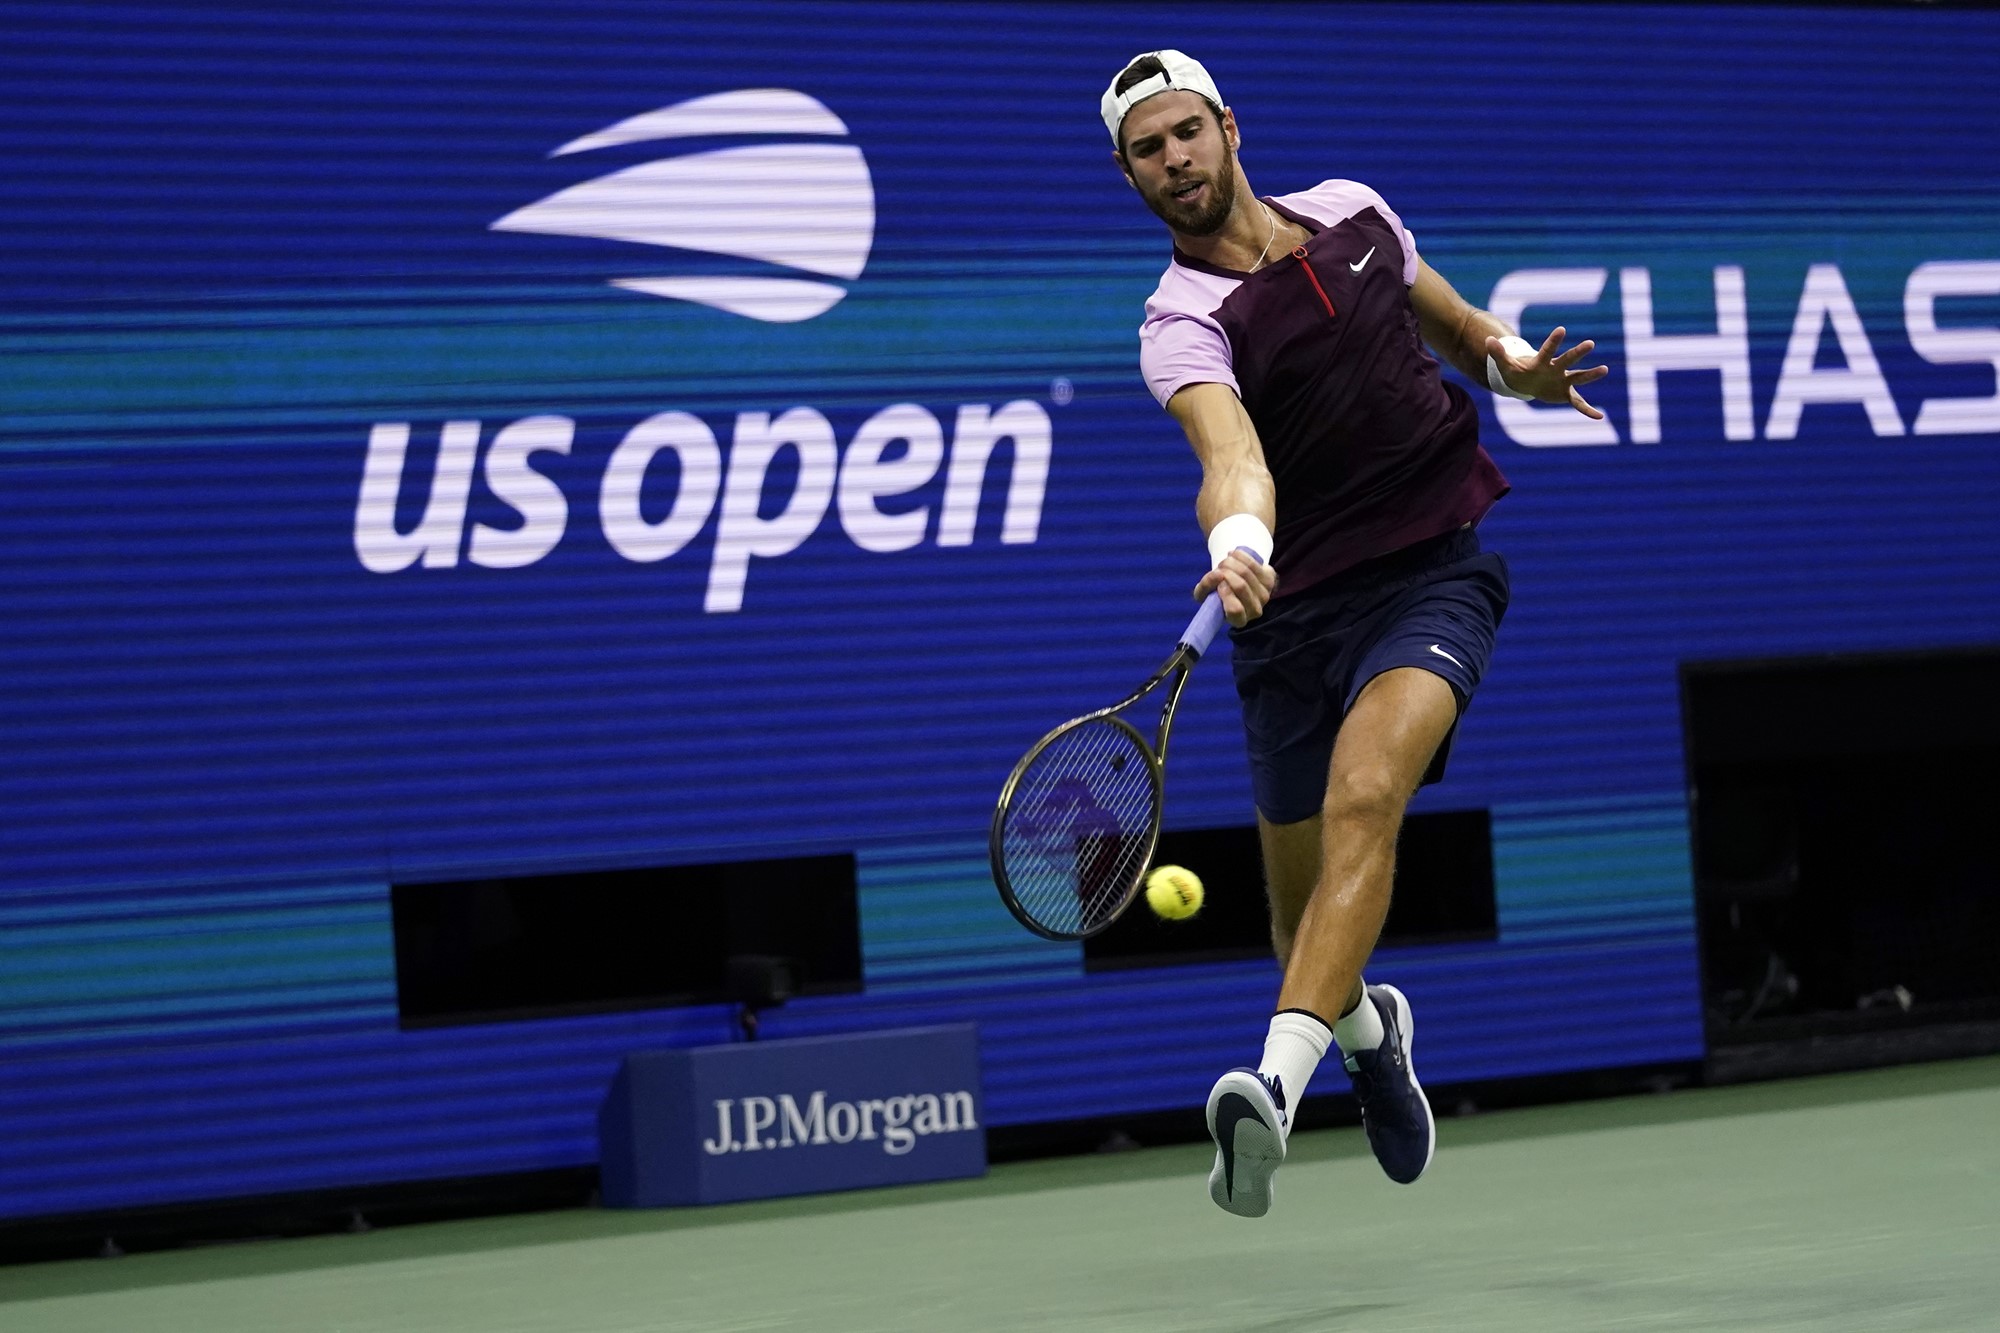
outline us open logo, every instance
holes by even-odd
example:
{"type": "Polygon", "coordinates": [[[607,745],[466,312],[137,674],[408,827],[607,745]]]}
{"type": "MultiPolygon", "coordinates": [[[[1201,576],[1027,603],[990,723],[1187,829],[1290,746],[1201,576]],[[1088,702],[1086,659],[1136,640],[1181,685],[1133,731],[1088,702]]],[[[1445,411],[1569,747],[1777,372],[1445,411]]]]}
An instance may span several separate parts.
{"type": "MultiPolygon", "coordinates": [[[[1038,538],[1052,450],[1053,423],[1040,402],[1025,400],[963,403],[943,416],[910,400],[888,403],[862,421],[842,446],[827,415],[811,406],[746,402],[726,427],[670,407],[633,422],[597,474],[596,511],[605,544],[630,563],[668,560],[713,527],[704,613],[741,611],[752,560],[788,556],[834,515],[855,546],[875,553],[970,546],[987,486],[1005,484],[1001,544],[1033,544],[1038,538]],[[673,498],[665,515],[641,512],[645,478],[669,456],[674,462],[673,498]],[[780,455],[797,458],[788,494],[767,494],[769,475],[780,455]],[[942,476],[934,501],[881,505],[931,486],[942,476]],[[1004,483],[992,480],[1005,444],[1004,483]]],[[[766,323],[796,323],[822,315],[842,300],[869,261],[876,221],[873,185],[863,156],[838,116],[810,96],[788,89],[746,89],[696,98],[623,120],[554,149],[552,157],[662,140],[756,136],[789,140],[687,152],[623,168],[563,189],[490,223],[490,230],[608,239],[678,251],[697,270],[703,253],[742,262],[740,271],[637,274],[608,279],[622,290],[700,305],[766,323]]],[[[567,416],[539,412],[489,428],[477,417],[441,421],[428,477],[405,475],[417,421],[380,421],[371,426],[354,515],[353,547],[361,567],[377,575],[470,564],[491,569],[521,569],[547,558],[569,530],[570,497],[547,468],[573,452],[578,422],[567,416]],[[515,517],[496,525],[467,519],[475,480],[515,517]],[[414,527],[397,524],[406,491],[425,496],[414,527]]],[[[1069,402],[1070,385],[1059,380],[1057,402],[1069,402]]]]}
{"type": "Polygon", "coordinates": [[[719,136],[781,136],[795,140],[686,153],[628,167],[558,191],[492,222],[491,230],[600,238],[757,261],[817,277],[687,274],[613,277],[610,285],[649,295],[692,302],[764,322],[793,323],[820,316],[845,297],[846,287],[827,278],[851,282],[861,275],[871,251],[875,222],[874,192],[866,161],[857,145],[823,141],[848,136],[848,126],[827,107],[804,93],[786,89],[743,89],[696,98],[626,119],[553,149],[551,158],[642,142],[719,136]]]}

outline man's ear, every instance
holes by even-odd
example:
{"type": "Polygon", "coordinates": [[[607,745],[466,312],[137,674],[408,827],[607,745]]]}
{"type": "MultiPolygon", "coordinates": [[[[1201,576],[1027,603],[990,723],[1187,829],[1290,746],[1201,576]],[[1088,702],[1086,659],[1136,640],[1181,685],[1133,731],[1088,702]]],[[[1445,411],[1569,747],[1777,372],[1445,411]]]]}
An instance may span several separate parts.
{"type": "Polygon", "coordinates": [[[1120,171],[1129,186],[1137,191],[1138,187],[1131,173],[1124,156],[1120,151],[1114,149],[1112,156],[1120,171]]]}
{"type": "Polygon", "coordinates": [[[1223,111],[1222,126],[1226,140],[1232,152],[1240,150],[1241,142],[1241,134],[1231,109],[1224,106],[1223,111]]]}

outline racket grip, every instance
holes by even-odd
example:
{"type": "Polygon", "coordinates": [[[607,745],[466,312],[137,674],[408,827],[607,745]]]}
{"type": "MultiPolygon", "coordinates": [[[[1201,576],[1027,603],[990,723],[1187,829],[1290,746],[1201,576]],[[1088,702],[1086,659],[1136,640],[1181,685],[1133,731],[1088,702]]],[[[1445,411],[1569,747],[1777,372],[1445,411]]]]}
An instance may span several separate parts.
{"type": "MultiPolygon", "coordinates": [[[[1180,645],[1188,649],[1198,657],[1203,655],[1226,622],[1226,616],[1218,592],[1211,592],[1203,602],[1179,640],[1180,645]]],[[[1252,560],[1262,563],[1257,553],[1249,548],[1240,546],[1235,548],[1250,556],[1252,560]]]]}
{"type": "Polygon", "coordinates": [[[1225,622],[1226,618],[1218,593],[1211,592],[1203,602],[1178,642],[1197,656],[1203,655],[1225,622]]]}

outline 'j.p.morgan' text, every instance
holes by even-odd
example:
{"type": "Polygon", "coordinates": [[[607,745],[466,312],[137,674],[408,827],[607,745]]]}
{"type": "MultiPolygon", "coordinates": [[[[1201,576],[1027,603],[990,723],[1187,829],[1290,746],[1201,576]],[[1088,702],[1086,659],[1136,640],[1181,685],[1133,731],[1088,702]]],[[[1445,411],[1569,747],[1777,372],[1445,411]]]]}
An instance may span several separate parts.
{"type": "Polygon", "coordinates": [[[812,1092],[803,1109],[790,1094],[715,1099],[716,1134],[701,1143],[707,1155],[878,1140],[884,1153],[901,1156],[911,1151],[920,1137],[978,1129],[971,1092],[962,1090],[940,1094],[926,1093],[865,1100],[827,1102],[824,1089],[812,1092]]]}

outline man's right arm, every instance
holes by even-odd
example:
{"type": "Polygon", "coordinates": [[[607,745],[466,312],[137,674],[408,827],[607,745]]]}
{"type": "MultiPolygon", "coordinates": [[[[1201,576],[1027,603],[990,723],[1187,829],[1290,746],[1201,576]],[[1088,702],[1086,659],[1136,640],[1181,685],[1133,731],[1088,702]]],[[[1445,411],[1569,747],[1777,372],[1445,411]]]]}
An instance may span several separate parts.
{"type": "MultiPolygon", "coordinates": [[[[1203,469],[1203,480],[1197,499],[1197,518],[1206,535],[1230,515],[1249,515],[1261,522],[1267,532],[1275,527],[1275,487],[1255,428],[1234,391],[1221,383],[1195,383],[1178,390],[1165,406],[1181,426],[1203,469]]],[[[1269,564],[1252,561],[1239,552],[1231,552],[1195,589],[1197,599],[1219,589],[1230,623],[1239,627],[1261,614],[1275,586],[1276,574],[1269,564]]]]}

